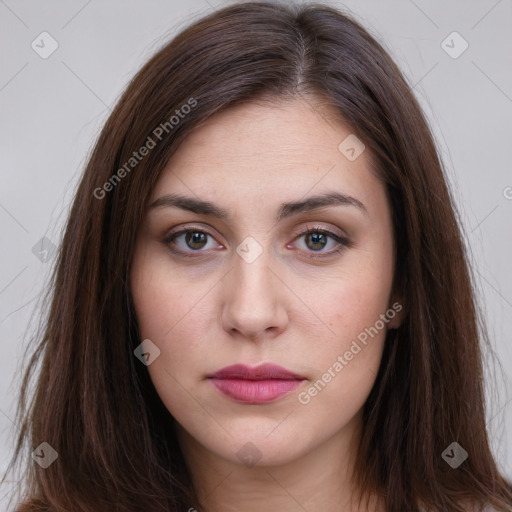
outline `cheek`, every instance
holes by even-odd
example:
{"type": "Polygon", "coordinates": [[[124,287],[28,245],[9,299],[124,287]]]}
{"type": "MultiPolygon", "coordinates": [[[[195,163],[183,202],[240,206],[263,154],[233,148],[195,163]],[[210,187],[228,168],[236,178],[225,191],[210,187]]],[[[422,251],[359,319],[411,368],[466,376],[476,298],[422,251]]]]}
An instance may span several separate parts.
{"type": "Polygon", "coordinates": [[[388,295],[386,291],[370,287],[362,287],[360,282],[348,284],[332,296],[332,302],[323,308],[330,330],[326,342],[308,351],[307,358],[315,372],[316,380],[320,379],[319,389],[323,389],[322,382],[333,392],[325,395],[326,400],[345,401],[349,395],[357,401],[359,391],[363,395],[370,390],[378,371],[387,331],[387,323],[383,317],[389,321],[388,308],[388,295]]]}
{"type": "Polygon", "coordinates": [[[339,410],[340,405],[349,416],[357,411],[362,406],[372,387],[378,372],[388,327],[387,323],[396,315],[389,302],[392,279],[392,260],[374,259],[368,253],[361,255],[346,264],[345,271],[316,289],[322,290],[322,294],[314,294],[310,291],[306,301],[313,304],[324,324],[328,326],[327,335],[323,342],[307,348],[304,358],[314,376],[312,384],[298,400],[311,411],[318,409],[315,414],[328,414],[331,406],[339,410]]]}
{"type": "Polygon", "coordinates": [[[206,338],[208,333],[205,329],[205,325],[209,320],[208,313],[199,299],[193,300],[168,288],[154,285],[146,287],[139,295],[136,307],[136,312],[138,320],[140,340],[149,339],[160,349],[160,355],[148,368],[150,374],[154,381],[168,381],[171,375],[185,384],[189,379],[191,368],[201,368],[201,354],[208,343],[206,338]]]}
{"type": "Polygon", "coordinates": [[[347,259],[336,274],[331,274],[322,279],[317,281],[313,287],[305,283],[300,292],[305,303],[312,305],[312,309],[329,329],[325,331],[328,343],[322,346],[331,353],[330,348],[342,349],[367,328],[371,327],[389,307],[392,278],[392,262],[384,259],[374,259],[370,253],[363,254],[360,252],[347,259]]]}
{"type": "Polygon", "coordinates": [[[349,281],[330,296],[333,302],[326,302],[322,310],[329,320],[328,325],[333,332],[329,332],[329,340],[305,351],[303,358],[308,364],[311,371],[311,379],[297,395],[297,400],[302,410],[304,434],[313,436],[319,425],[324,425],[324,435],[328,437],[347,424],[356,416],[363,406],[373,386],[380,367],[387,330],[387,325],[381,318],[388,310],[388,290],[370,286],[364,280],[360,281],[349,281]]]}
{"type": "Polygon", "coordinates": [[[182,387],[190,388],[196,378],[204,373],[204,362],[210,356],[212,335],[207,327],[216,321],[211,305],[216,290],[209,281],[202,278],[196,280],[184,277],[175,271],[169,275],[170,264],[158,255],[149,251],[142,256],[135,255],[131,281],[132,296],[138,323],[140,340],[149,339],[159,348],[160,354],[148,367],[151,378],[159,394],[168,406],[181,400],[185,403],[188,399],[182,387]]]}
{"type": "Polygon", "coordinates": [[[190,322],[190,318],[194,316],[194,310],[201,307],[201,300],[204,295],[203,286],[197,284],[205,281],[200,279],[195,282],[184,279],[169,263],[167,259],[156,250],[150,250],[136,254],[134,261],[131,279],[131,289],[141,338],[148,338],[160,345],[185,323],[193,327],[197,324],[190,322]]]}
{"type": "Polygon", "coordinates": [[[131,286],[134,305],[138,323],[140,340],[149,339],[159,348],[161,354],[146,368],[158,394],[169,411],[180,422],[190,416],[189,422],[202,424],[205,420],[199,409],[191,407],[190,393],[186,390],[193,388],[193,376],[198,377],[189,369],[201,367],[201,351],[198,343],[201,327],[197,319],[204,318],[201,299],[202,294],[193,292],[176,282],[176,276],[172,281],[165,271],[165,267],[158,263],[156,257],[152,262],[148,256],[143,259],[135,260],[131,286]],[[180,417],[186,411],[185,418],[180,417]]]}

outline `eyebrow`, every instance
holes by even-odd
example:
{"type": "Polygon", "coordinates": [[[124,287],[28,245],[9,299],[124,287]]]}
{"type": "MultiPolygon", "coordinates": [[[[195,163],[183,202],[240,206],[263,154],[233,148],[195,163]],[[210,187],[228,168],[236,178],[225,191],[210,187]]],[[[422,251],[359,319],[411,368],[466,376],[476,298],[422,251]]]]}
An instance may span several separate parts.
{"type": "MultiPolygon", "coordinates": [[[[275,219],[276,222],[296,214],[311,211],[325,207],[334,206],[349,206],[357,208],[363,213],[368,214],[367,210],[363,203],[357,199],[351,196],[337,192],[328,192],[328,193],[312,196],[305,199],[281,204],[275,219]]],[[[230,217],[229,211],[211,202],[198,199],[177,194],[169,194],[156,199],[150,206],[150,208],[174,207],[193,212],[193,213],[211,216],[228,221],[230,217]]]]}

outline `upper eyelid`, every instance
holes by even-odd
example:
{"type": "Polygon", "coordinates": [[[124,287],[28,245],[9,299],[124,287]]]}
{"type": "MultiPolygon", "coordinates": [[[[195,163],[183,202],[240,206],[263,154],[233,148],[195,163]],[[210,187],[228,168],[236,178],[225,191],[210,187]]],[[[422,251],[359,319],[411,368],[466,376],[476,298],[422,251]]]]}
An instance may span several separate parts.
{"type": "MultiPolygon", "coordinates": [[[[294,234],[295,237],[299,236],[303,236],[311,231],[324,231],[332,234],[342,238],[349,238],[345,233],[337,233],[335,229],[330,227],[313,224],[309,224],[304,228],[294,234]]],[[[206,228],[199,226],[193,226],[187,226],[173,230],[169,230],[165,236],[166,239],[174,235],[183,234],[187,232],[192,231],[202,232],[213,237],[215,236],[208,230],[213,228],[206,228]]]]}
{"type": "Polygon", "coordinates": [[[187,227],[178,228],[175,230],[169,230],[166,234],[164,238],[164,240],[166,240],[174,236],[181,235],[188,232],[201,232],[213,237],[216,237],[208,230],[213,228],[211,228],[207,229],[202,227],[197,226],[189,226],[191,227],[185,226],[187,227]]]}
{"type": "MultiPolygon", "coordinates": [[[[294,234],[293,242],[294,241],[312,232],[322,232],[332,239],[339,245],[346,244],[350,244],[350,239],[344,234],[336,233],[332,228],[328,228],[324,226],[314,225],[307,225],[305,228],[294,234]]],[[[174,240],[180,236],[189,232],[201,232],[215,239],[217,238],[205,228],[196,226],[179,228],[166,234],[162,242],[166,244],[170,244],[174,240]]],[[[189,251],[192,252],[206,252],[199,250],[197,251],[189,251]]],[[[217,243],[223,244],[217,241],[217,243]]],[[[327,251],[328,253],[332,251],[327,251]]]]}

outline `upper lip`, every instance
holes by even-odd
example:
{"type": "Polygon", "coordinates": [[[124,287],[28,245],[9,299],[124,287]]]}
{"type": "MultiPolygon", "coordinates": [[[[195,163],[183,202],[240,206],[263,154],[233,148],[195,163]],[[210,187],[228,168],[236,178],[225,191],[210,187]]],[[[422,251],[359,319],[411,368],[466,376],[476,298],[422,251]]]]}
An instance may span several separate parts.
{"type": "Polygon", "coordinates": [[[270,380],[274,379],[285,380],[304,380],[304,377],[294,373],[278,365],[266,363],[256,367],[252,367],[242,364],[237,364],[225,367],[215,372],[208,375],[208,378],[227,379],[260,380],[270,380]]]}

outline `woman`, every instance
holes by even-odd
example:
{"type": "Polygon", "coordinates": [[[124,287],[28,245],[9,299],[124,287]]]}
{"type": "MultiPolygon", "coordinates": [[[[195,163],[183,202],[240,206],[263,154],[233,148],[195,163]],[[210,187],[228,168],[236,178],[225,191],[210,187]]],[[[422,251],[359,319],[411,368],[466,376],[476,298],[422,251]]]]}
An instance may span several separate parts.
{"type": "Polygon", "coordinates": [[[217,511],[238,510],[421,511],[511,510],[512,494],[493,460],[486,433],[479,329],[469,271],[455,211],[429,127],[407,83],[384,49],[354,19],[330,8],[316,5],[293,8],[282,4],[243,3],[220,10],[190,26],[155,55],[132,80],[100,134],[76,194],[54,274],[53,296],[44,332],[25,375],[18,416],[22,425],[14,460],[29,450],[25,497],[16,510],[217,511]],[[41,356],[42,365],[33,402],[26,404],[30,374],[41,356]]]}

